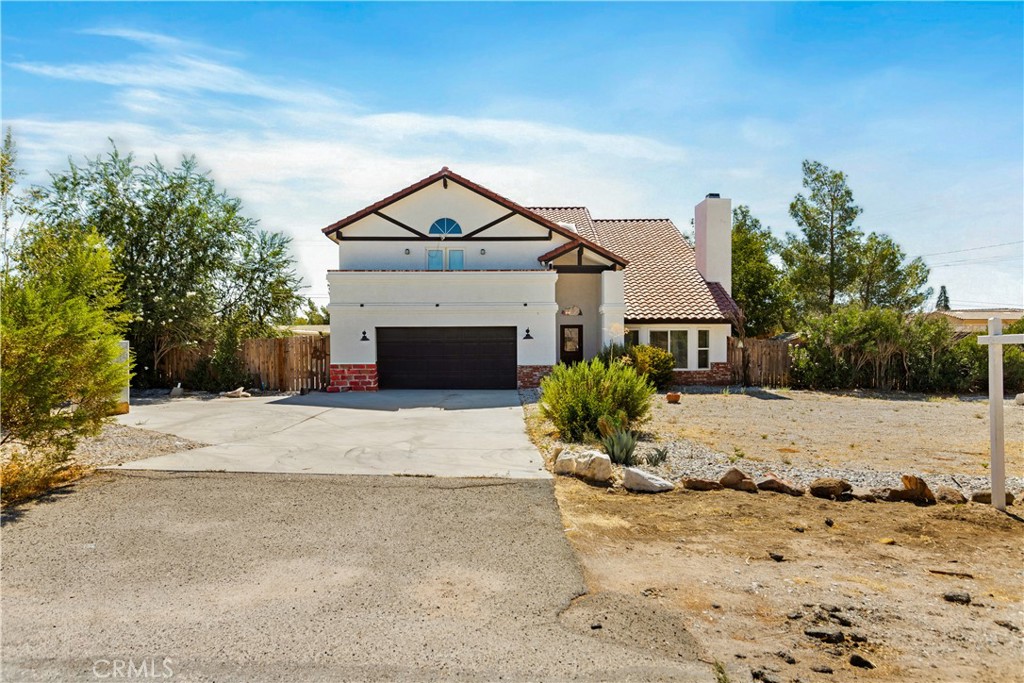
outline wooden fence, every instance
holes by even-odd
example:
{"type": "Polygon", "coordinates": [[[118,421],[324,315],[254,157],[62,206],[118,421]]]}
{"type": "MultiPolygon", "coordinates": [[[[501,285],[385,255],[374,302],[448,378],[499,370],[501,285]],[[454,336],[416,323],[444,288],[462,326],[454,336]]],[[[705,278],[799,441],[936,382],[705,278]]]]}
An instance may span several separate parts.
{"type": "Polygon", "coordinates": [[[747,386],[765,386],[772,387],[789,386],[792,357],[790,351],[791,343],[785,340],[747,339],[741,344],[739,338],[731,337],[728,340],[728,359],[732,375],[731,382],[747,386]]]}
{"type": "MultiPolygon", "coordinates": [[[[257,388],[276,391],[299,391],[303,389],[319,390],[329,386],[330,336],[294,336],[290,337],[259,339],[250,339],[243,342],[240,355],[246,369],[257,381],[257,388]]],[[[165,356],[161,363],[160,376],[169,383],[186,382],[189,373],[200,359],[212,353],[212,344],[198,347],[174,349],[165,356]]]]}

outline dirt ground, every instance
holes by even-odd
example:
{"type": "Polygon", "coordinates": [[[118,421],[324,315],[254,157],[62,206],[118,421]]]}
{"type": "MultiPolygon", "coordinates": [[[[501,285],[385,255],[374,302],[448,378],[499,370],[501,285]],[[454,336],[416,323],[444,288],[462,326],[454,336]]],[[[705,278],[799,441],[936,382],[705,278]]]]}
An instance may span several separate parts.
{"type": "Polygon", "coordinates": [[[677,610],[704,656],[723,665],[721,680],[738,681],[1000,681],[1024,681],[1024,642],[1021,635],[1024,594],[1024,519],[979,505],[917,507],[904,503],[836,502],[766,493],[676,491],[658,495],[639,495],[593,486],[571,478],[558,477],[555,489],[569,538],[581,560],[591,595],[642,599],[656,611],[677,610]],[[830,645],[805,634],[806,629],[841,630],[844,642],[830,645]],[[967,606],[943,598],[949,591],[966,592],[972,601],[967,606]],[[854,654],[869,660],[874,669],[858,668],[849,662],[854,654]]]}
{"type": "MultiPolygon", "coordinates": [[[[987,399],[944,398],[897,394],[867,395],[780,390],[733,390],[726,393],[684,393],[679,405],[669,405],[658,396],[648,430],[664,438],[685,438],[700,442],[725,453],[756,460],[781,460],[799,464],[859,465],[874,470],[917,470],[928,473],[987,475],[989,427],[987,399]]],[[[1007,476],[1024,476],[1024,408],[1007,401],[1004,411],[1007,476]]]]}

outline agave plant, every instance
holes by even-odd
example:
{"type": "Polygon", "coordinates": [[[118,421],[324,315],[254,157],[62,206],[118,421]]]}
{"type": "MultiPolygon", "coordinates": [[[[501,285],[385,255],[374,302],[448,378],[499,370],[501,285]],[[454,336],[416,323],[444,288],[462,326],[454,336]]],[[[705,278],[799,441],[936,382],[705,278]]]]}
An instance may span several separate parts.
{"type": "Polygon", "coordinates": [[[603,437],[601,443],[609,457],[614,463],[626,466],[633,466],[636,462],[634,454],[637,443],[637,436],[634,432],[627,430],[621,429],[613,432],[603,437]]]}

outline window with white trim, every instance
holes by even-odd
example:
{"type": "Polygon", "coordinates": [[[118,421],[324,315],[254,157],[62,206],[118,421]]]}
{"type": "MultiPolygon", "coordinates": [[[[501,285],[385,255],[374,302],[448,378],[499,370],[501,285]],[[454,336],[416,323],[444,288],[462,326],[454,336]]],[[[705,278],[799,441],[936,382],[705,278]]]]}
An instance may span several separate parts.
{"type": "Polygon", "coordinates": [[[656,347],[670,352],[674,356],[676,369],[688,369],[688,330],[650,330],[650,344],[656,347]]]}
{"type": "Polygon", "coordinates": [[[709,360],[710,350],[710,330],[697,330],[697,369],[708,369],[710,366],[709,360]]]}

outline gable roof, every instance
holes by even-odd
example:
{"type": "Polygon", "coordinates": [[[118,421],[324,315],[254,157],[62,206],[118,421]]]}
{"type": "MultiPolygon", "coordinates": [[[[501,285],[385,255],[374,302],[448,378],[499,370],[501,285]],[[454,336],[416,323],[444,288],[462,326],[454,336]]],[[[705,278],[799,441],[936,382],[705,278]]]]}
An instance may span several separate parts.
{"type": "Polygon", "coordinates": [[[697,269],[694,250],[670,219],[593,219],[586,207],[540,207],[531,210],[553,220],[574,223],[581,237],[585,236],[629,259],[630,265],[624,270],[625,319],[634,322],[683,322],[728,323],[737,310],[735,303],[720,284],[707,282],[697,269]]]}
{"type": "Polygon", "coordinates": [[[446,166],[439,171],[389,196],[322,229],[323,233],[329,237],[339,232],[346,227],[438,181],[453,182],[490,200],[574,242],[574,247],[582,246],[597,253],[621,267],[628,265],[628,260],[601,245],[562,226],[542,215],[522,206],[455,173],[446,166]]]}

